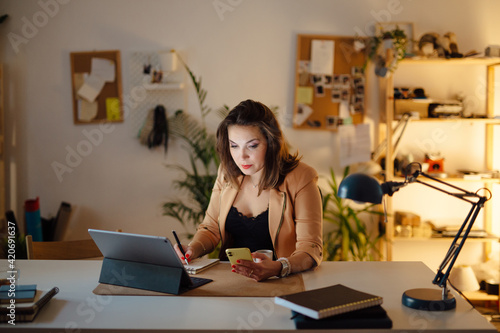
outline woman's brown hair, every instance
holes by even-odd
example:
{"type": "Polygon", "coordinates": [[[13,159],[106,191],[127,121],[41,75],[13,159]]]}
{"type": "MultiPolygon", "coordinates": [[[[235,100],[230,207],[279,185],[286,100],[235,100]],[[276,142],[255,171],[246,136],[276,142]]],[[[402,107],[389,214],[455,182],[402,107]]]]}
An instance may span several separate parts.
{"type": "Polygon", "coordinates": [[[243,174],[232,158],[230,151],[230,145],[228,135],[228,127],[232,125],[247,126],[255,126],[259,128],[261,132],[267,140],[267,149],[265,160],[264,172],[259,184],[259,193],[264,189],[276,188],[282,183],[286,175],[298,165],[300,158],[297,153],[290,154],[287,144],[278,122],[272,111],[262,103],[251,100],[245,100],[240,103],[230,111],[226,118],[219,125],[217,131],[217,151],[220,157],[222,169],[227,181],[236,187],[240,187],[237,178],[243,174]]]}

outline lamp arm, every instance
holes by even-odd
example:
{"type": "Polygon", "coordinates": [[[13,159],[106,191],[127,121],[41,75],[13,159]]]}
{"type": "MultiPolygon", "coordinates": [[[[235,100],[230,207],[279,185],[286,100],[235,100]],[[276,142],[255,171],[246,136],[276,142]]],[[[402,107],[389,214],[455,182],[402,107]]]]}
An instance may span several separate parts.
{"type": "Polygon", "coordinates": [[[444,193],[462,200],[468,202],[472,204],[476,203],[476,201],[468,199],[469,197],[478,199],[482,197],[476,193],[467,191],[459,187],[452,184],[446,182],[442,180],[431,176],[421,171],[416,171],[410,179],[409,182],[415,182],[427,186],[444,193]],[[445,185],[458,191],[461,193],[454,193],[425,182],[423,182],[417,179],[419,175],[437,182],[443,185],[445,185]]]}
{"type": "MultiPolygon", "coordinates": [[[[479,213],[486,201],[488,201],[491,197],[491,193],[488,189],[489,197],[482,196],[477,193],[467,191],[461,188],[437,178],[431,176],[421,171],[420,167],[414,173],[408,172],[404,183],[411,183],[416,182],[467,202],[471,204],[472,206],[464,221],[460,227],[451,244],[442,262],[439,267],[433,283],[443,288],[443,299],[447,299],[447,288],[446,286],[449,275],[458,257],[460,252],[464,245],[479,213]],[[458,192],[451,192],[428,183],[420,181],[417,177],[421,176],[430,179],[457,191],[458,192]],[[462,238],[460,242],[458,240],[462,238]]],[[[411,170],[410,165],[407,170],[411,170]]]]}
{"type": "Polygon", "coordinates": [[[387,194],[390,196],[391,196],[401,188],[406,186],[409,183],[407,182],[396,182],[388,181],[390,182],[385,182],[381,184],[381,186],[383,194],[387,194]]]}
{"type": "MultiPolygon", "coordinates": [[[[402,137],[404,133],[408,123],[411,117],[411,113],[404,113],[401,118],[393,129],[394,134],[403,124],[403,127],[401,131],[394,144],[392,142],[391,144],[393,147],[393,151],[397,151],[396,150],[402,137]]],[[[377,146],[372,154],[372,159],[373,161],[377,161],[378,159],[386,149],[387,147],[387,138],[384,140],[377,146]]]]}
{"type": "MultiPolygon", "coordinates": [[[[488,199],[485,197],[480,197],[479,201],[473,203],[471,209],[453,240],[451,245],[444,259],[441,264],[435,277],[433,283],[445,289],[448,278],[457,258],[467,239],[470,231],[480,211],[484,204],[488,199]],[[459,244],[457,244],[459,237],[463,237],[459,244]],[[443,272],[446,268],[446,270],[443,274],[443,272]],[[464,228],[465,232],[463,233],[464,228]]],[[[444,296],[445,291],[443,291],[444,296]]]]}

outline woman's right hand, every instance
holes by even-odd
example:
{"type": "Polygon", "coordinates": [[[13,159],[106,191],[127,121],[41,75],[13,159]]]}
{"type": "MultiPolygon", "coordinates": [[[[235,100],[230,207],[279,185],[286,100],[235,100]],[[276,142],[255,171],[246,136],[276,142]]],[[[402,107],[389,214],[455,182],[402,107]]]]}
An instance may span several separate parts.
{"type": "MultiPolygon", "coordinates": [[[[193,256],[193,252],[190,246],[185,246],[181,244],[186,255],[186,259],[187,259],[189,263],[191,261],[193,256]]],[[[180,250],[178,244],[174,244],[174,249],[181,260],[183,262],[185,262],[185,260],[184,256],[180,250]]]]}

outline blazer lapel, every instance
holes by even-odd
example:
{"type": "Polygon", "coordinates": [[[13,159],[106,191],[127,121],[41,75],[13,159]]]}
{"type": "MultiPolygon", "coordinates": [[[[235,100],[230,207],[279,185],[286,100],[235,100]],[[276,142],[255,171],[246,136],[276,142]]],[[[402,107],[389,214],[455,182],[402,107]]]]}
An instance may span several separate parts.
{"type": "Polygon", "coordinates": [[[269,203],[269,229],[272,241],[275,247],[275,242],[282,223],[285,209],[285,193],[279,191],[275,189],[270,190],[269,203]]]}

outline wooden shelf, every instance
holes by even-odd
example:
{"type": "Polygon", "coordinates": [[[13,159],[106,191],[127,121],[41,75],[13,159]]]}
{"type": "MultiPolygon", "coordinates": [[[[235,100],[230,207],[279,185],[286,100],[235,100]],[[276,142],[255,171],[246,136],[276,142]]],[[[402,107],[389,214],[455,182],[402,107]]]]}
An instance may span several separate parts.
{"type": "Polygon", "coordinates": [[[176,90],[185,88],[183,83],[151,83],[149,84],[144,84],[144,88],[147,90],[176,90]]]}
{"type": "MultiPolygon", "coordinates": [[[[488,178],[472,179],[468,179],[456,176],[449,176],[451,177],[441,178],[437,178],[440,180],[447,182],[454,182],[475,183],[482,183],[495,184],[500,183],[500,178],[488,178]]],[[[437,183],[434,180],[422,177],[418,179],[422,181],[431,183],[432,182],[437,183]]],[[[404,181],[404,177],[398,176],[391,178],[396,181],[404,181]]]]}
{"type": "Polygon", "coordinates": [[[440,58],[419,58],[415,57],[413,58],[406,58],[400,61],[401,63],[408,64],[439,64],[462,65],[491,65],[500,64],[500,57],[480,57],[454,58],[450,59],[440,58]]]}
{"type": "Polygon", "coordinates": [[[479,290],[477,291],[467,291],[461,292],[471,301],[497,301],[498,299],[498,295],[490,295],[483,291],[479,290]]]}
{"type": "Polygon", "coordinates": [[[500,119],[492,118],[422,118],[418,119],[414,118],[411,118],[410,121],[413,122],[466,122],[483,124],[487,124],[500,125],[500,119]]]}
{"type": "MultiPolygon", "coordinates": [[[[429,242],[427,241],[436,242],[445,242],[450,243],[453,239],[453,237],[394,237],[393,240],[395,242],[429,242]]],[[[500,238],[492,235],[491,236],[478,238],[480,237],[468,237],[467,239],[467,243],[474,242],[480,242],[478,243],[485,242],[498,242],[500,238]]]]}

